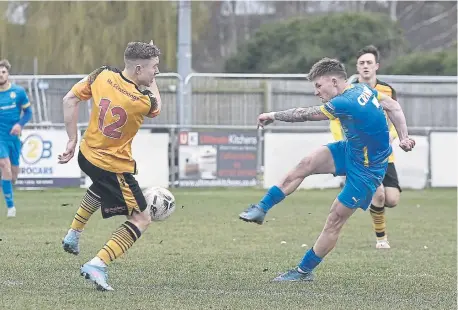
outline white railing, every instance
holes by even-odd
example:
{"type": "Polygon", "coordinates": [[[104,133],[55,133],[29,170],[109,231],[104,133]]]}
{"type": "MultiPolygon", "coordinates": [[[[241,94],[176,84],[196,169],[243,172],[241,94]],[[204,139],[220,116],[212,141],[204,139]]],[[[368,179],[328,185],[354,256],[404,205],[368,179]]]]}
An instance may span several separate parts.
{"type": "MultiPolygon", "coordinates": [[[[167,107],[162,115],[153,121],[156,124],[213,125],[250,125],[257,114],[264,111],[285,109],[295,106],[307,106],[317,104],[318,100],[314,97],[312,84],[307,81],[307,74],[247,74],[225,73],[193,73],[185,77],[175,73],[161,73],[158,77],[158,82],[167,107]]],[[[457,76],[407,76],[379,75],[380,79],[393,84],[397,91],[399,100],[403,105],[409,125],[416,127],[456,127],[456,118],[457,112],[456,95],[457,76]]],[[[71,86],[86,75],[11,75],[13,81],[21,82],[27,90],[34,107],[33,123],[57,123],[61,121],[61,100],[71,86]]],[[[90,113],[91,104],[88,100],[86,111],[81,112],[80,118],[87,121],[90,113]]],[[[304,126],[312,127],[317,124],[309,123],[304,126]]]]}

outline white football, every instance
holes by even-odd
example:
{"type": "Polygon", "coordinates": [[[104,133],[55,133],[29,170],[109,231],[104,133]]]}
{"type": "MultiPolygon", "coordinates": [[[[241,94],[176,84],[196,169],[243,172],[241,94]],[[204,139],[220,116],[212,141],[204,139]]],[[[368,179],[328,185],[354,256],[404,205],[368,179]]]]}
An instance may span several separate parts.
{"type": "Polygon", "coordinates": [[[151,187],[144,190],[143,193],[147,203],[147,207],[149,210],[152,221],[162,221],[168,218],[176,209],[175,198],[174,196],[168,189],[160,187],[151,187]]]}

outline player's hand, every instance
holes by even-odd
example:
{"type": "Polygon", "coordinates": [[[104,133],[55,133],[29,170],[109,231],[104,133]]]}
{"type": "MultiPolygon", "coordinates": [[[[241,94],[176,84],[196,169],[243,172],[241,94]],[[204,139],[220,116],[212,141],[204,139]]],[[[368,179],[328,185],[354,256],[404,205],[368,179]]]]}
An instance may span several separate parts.
{"type": "Polygon", "coordinates": [[[258,128],[264,128],[264,126],[266,126],[274,122],[275,120],[274,116],[274,112],[269,112],[271,113],[263,113],[258,116],[258,119],[257,124],[258,128]]]}
{"type": "Polygon", "coordinates": [[[399,146],[406,152],[410,151],[414,148],[415,144],[415,140],[409,137],[405,137],[400,143],[399,146]]]}
{"type": "Polygon", "coordinates": [[[58,156],[58,163],[60,164],[64,164],[68,162],[72,159],[74,155],[77,142],[77,140],[69,140],[67,144],[66,150],[63,154],[59,155],[58,156]]]}
{"type": "Polygon", "coordinates": [[[19,124],[15,124],[12,128],[10,132],[11,135],[19,136],[20,135],[22,130],[22,126],[19,124]]]}

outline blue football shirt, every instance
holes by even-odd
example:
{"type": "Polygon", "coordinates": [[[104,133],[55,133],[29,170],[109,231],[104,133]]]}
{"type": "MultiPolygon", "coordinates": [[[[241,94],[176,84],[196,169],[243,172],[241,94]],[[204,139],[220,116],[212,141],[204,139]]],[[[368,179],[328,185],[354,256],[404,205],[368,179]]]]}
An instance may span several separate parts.
{"type": "Polygon", "coordinates": [[[15,124],[19,122],[21,115],[22,110],[30,106],[30,103],[28,97],[24,88],[18,85],[12,83],[8,89],[1,91],[0,89],[0,140],[7,140],[16,139],[19,137],[10,135],[10,131],[15,124]]]}
{"type": "Polygon", "coordinates": [[[384,163],[392,152],[392,150],[389,139],[389,131],[383,108],[378,101],[378,91],[369,87],[365,84],[352,84],[341,94],[335,97],[321,107],[322,112],[332,119],[339,118],[347,140],[347,144],[346,153],[352,161],[362,164],[367,167],[384,163]]]}

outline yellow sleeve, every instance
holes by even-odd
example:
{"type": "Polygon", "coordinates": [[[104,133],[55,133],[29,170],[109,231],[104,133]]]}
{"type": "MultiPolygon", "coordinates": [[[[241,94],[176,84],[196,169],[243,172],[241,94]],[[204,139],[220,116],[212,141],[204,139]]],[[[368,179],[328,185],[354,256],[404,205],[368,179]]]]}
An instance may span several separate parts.
{"type": "Polygon", "coordinates": [[[107,69],[112,71],[117,70],[106,66],[102,66],[92,72],[86,77],[74,85],[71,90],[81,101],[88,100],[92,97],[92,91],[91,86],[102,72],[107,69]]]}
{"type": "Polygon", "coordinates": [[[332,134],[335,141],[338,141],[343,140],[343,134],[341,124],[339,119],[337,118],[330,121],[330,130],[332,134]]]}
{"type": "Polygon", "coordinates": [[[92,96],[92,92],[90,84],[88,78],[86,77],[74,85],[71,90],[80,100],[84,101],[90,99],[92,96]]]}

